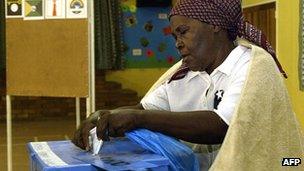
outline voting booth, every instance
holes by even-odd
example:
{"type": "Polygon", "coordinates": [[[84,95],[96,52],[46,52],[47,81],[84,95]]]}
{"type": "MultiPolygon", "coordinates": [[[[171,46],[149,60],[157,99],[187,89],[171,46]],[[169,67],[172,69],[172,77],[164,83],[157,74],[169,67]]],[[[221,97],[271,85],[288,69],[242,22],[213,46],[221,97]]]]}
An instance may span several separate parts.
{"type": "Polygon", "coordinates": [[[66,97],[75,98],[76,114],[76,125],[80,125],[80,98],[86,98],[86,116],[95,111],[95,91],[94,30],[94,10],[93,1],[81,0],[83,1],[74,1],[70,0],[64,1],[48,1],[40,0],[34,1],[26,0],[22,1],[18,1],[6,1],[6,86],[7,90],[6,94],[7,122],[7,154],[8,158],[7,162],[8,170],[12,170],[12,110],[13,96],[28,96],[51,97],[66,97]],[[19,9],[24,12],[14,13],[15,9],[19,9]]]}

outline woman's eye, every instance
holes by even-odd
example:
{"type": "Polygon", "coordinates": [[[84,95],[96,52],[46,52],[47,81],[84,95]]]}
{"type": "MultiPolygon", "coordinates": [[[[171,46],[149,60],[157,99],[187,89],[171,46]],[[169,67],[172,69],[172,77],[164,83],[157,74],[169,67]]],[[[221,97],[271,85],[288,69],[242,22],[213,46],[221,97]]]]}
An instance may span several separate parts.
{"type": "Polygon", "coordinates": [[[184,35],[186,33],[188,33],[186,32],[190,29],[189,26],[181,26],[181,28],[179,30],[179,34],[184,35]]]}
{"type": "Polygon", "coordinates": [[[180,34],[182,34],[182,35],[186,33],[188,30],[186,29],[182,30],[181,30],[180,34]]]}

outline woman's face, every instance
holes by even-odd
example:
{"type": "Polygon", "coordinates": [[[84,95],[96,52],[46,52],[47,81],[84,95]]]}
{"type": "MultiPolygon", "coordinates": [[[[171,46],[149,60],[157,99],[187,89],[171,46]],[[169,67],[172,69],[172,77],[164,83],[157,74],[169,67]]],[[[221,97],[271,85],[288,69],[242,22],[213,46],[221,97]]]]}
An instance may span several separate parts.
{"type": "Polygon", "coordinates": [[[214,26],[204,23],[198,20],[193,19],[182,16],[175,15],[170,18],[170,23],[172,34],[176,41],[176,47],[180,53],[183,60],[184,65],[186,65],[190,70],[195,71],[206,71],[211,68],[215,61],[215,55],[216,49],[214,45],[215,41],[214,36],[214,26]]]}

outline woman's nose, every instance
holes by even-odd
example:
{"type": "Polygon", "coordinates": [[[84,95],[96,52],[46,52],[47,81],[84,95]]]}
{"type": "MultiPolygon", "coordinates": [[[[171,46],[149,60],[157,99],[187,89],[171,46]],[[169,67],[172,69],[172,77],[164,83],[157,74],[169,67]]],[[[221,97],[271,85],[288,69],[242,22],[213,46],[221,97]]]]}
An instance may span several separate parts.
{"type": "Polygon", "coordinates": [[[180,39],[176,39],[175,45],[178,50],[180,50],[184,45],[184,44],[180,39]]]}

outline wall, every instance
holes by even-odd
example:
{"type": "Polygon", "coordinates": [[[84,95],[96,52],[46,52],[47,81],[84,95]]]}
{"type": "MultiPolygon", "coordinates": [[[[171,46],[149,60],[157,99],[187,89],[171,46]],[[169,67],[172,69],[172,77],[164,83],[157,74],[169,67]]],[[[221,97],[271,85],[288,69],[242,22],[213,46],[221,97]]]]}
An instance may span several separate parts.
{"type": "Polygon", "coordinates": [[[278,52],[279,58],[282,62],[282,63],[286,70],[289,77],[286,81],[287,86],[291,97],[293,106],[295,111],[301,122],[304,128],[304,92],[299,90],[298,70],[299,48],[299,16],[300,16],[299,11],[299,0],[285,1],[287,0],[277,0],[278,10],[278,52]]]}
{"type": "Polygon", "coordinates": [[[135,90],[138,92],[139,96],[144,96],[145,94],[156,80],[168,69],[166,68],[160,68],[154,69],[156,68],[152,68],[148,69],[128,69],[121,71],[108,71],[106,75],[106,80],[111,81],[116,81],[122,83],[123,88],[127,88],[135,90]]]}
{"type": "Polygon", "coordinates": [[[133,68],[135,69],[126,69],[122,71],[107,71],[106,76],[106,80],[109,81],[115,81],[121,83],[123,88],[126,88],[131,89],[137,91],[138,95],[140,96],[144,96],[145,94],[153,84],[167,69],[168,68],[161,68],[137,69],[133,68]]]}

